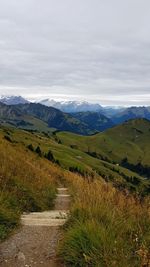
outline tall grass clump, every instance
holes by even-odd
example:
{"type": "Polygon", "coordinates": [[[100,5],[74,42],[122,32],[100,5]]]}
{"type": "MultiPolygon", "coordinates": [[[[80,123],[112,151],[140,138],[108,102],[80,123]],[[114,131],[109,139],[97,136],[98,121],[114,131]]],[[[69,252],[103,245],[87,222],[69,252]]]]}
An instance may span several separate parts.
{"type": "Polygon", "coordinates": [[[68,174],[66,176],[72,189],[72,193],[74,201],[69,221],[64,234],[64,238],[60,245],[59,252],[64,261],[66,266],[97,267],[150,267],[150,225],[149,202],[148,198],[141,203],[138,199],[128,194],[123,194],[108,184],[97,180],[90,182],[76,175],[68,174]]]}
{"type": "Polygon", "coordinates": [[[4,239],[12,229],[18,225],[21,212],[36,211],[40,211],[44,210],[49,209],[53,206],[54,199],[56,194],[56,184],[59,179],[62,175],[60,169],[46,160],[39,157],[34,153],[25,148],[23,145],[16,144],[12,144],[6,140],[0,137],[0,239],[4,239]]]}

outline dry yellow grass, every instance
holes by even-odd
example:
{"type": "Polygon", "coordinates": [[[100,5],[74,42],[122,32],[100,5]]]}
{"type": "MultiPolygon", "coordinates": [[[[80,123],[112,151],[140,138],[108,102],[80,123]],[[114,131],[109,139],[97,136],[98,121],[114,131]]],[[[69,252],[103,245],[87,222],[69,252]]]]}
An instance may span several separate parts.
{"type": "Polygon", "coordinates": [[[57,184],[64,172],[59,168],[45,159],[41,158],[34,153],[30,151],[20,144],[15,144],[1,138],[0,139],[0,237],[1,239],[5,238],[10,231],[17,225],[19,221],[20,213],[24,211],[29,211],[44,210],[52,207],[55,196],[57,184]]]}
{"type": "Polygon", "coordinates": [[[69,266],[73,266],[110,267],[150,267],[150,221],[149,198],[145,199],[142,203],[136,198],[126,192],[126,195],[113,188],[112,186],[101,181],[88,182],[84,179],[76,175],[70,175],[69,172],[66,176],[67,181],[71,186],[74,197],[74,202],[68,227],[66,231],[64,240],[60,247],[60,253],[63,257],[65,261],[69,266]]]}

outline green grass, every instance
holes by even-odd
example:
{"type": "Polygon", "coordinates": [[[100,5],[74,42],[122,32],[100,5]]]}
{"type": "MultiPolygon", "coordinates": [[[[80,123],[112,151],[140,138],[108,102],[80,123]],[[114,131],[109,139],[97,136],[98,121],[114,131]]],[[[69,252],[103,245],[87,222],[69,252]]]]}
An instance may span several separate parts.
{"type": "Polygon", "coordinates": [[[63,144],[69,146],[74,145],[80,150],[87,152],[94,152],[103,158],[107,158],[111,162],[115,161],[116,163],[120,163],[123,158],[127,157],[129,161],[134,164],[138,163],[139,161],[144,165],[150,166],[150,156],[149,152],[150,148],[150,122],[146,120],[142,119],[138,119],[136,120],[130,121],[121,125],[117,126],[102,133],[97,134],[92,136],[82,136],[75,134],[64,132],[57,133],[58,138],[60,139],[63,144]]]}

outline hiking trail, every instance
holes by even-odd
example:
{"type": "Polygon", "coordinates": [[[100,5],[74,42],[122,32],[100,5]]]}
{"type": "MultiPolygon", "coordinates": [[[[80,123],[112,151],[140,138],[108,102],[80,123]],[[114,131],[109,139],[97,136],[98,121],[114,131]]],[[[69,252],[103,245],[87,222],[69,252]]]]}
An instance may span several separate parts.
{"type": "Polygon", "coordinates": [[[67,188],[57,187],[58,193],[55,202],[55,206],[53,210],[41,212],[37,212],[25,213],[21,216],[21,228],[17,230],[15,234],[14,234],[4,242],[0,244],[0,266],[3,267],[64,267],[58,261],[56,254],[57,245],[61,237],[61,227],[66,221],[68,217],[69,212],[70,200],[70,196],[67,188]]]}

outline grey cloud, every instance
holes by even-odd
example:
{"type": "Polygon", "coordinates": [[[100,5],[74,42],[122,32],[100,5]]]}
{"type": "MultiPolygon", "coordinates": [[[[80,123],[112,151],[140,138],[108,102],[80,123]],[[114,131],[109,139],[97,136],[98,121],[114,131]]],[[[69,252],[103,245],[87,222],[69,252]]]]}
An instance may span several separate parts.
{"type": "Polygon", "coordinates": [[[35,94],[39,96],[48,96],[78,98],[84,98],[93,101],[99,100],[102,104],[129,104],[133,102],[140,104],[150,104],[150,35],[150,15],[149,17],[150,4],[149,0],[128,0],[124,1],[118,0],[79,0],[74,1],[72,0],[24,0],[20,1],[16,0],[1,0],[0,7],[0,93],[19,94],[30,96],[35,94]]]}

